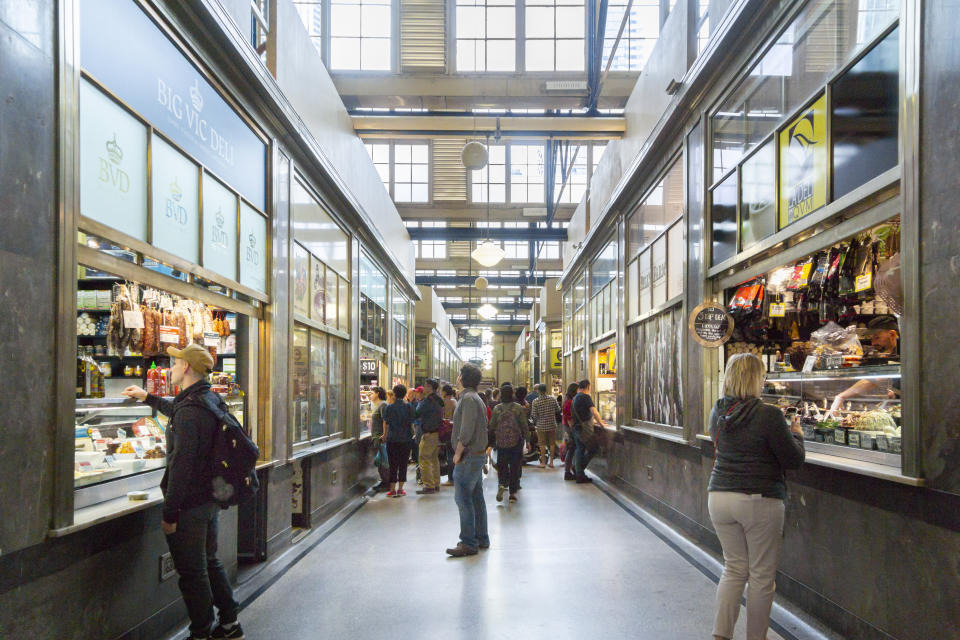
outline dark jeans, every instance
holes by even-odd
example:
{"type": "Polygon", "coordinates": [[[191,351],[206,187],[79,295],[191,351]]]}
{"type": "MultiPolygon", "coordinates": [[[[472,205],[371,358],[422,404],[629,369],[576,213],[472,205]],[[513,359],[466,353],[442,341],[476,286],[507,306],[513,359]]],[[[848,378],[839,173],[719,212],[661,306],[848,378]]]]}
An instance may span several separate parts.
{"type": "Polygon", "coordinates": [[[576,450],[574,462],[575,470],[577,477],[584,477],[586,469],[592,459],[598,451],[598,445],[588,446],[583,442],[579,430],[574,430],[574,436],[576,443],[576,450]]]}
{"type": "Polygon", "coordinates": [[[419,450],[420,434],[410,440],[408,444],[409,448],[408,460],[412,460],[415,464],[419,464],[419,450]]]}
{"type": "Polygon", "coordinates": [[[180,512],[176,532],[166,537],[175,567],[179,575],[179,586],[191,621],[190,630],[194,636],[208,636],[215,620],[213,606],[217,607],[221,624],[236,622],[239,606],[233,597],[233,592],[223,566],[217,556],[217,539],[219,507],[213,503],[180,512]]]}
{"type": "Polygon", "coordinates": [[[566,442],[564,462],[565,473],[572,473],[574,458],[575,458],[576,444],[572,431],[568,429],[566,436],[566,442]]]}
{"type": "Polygon", "coordinates": [[[455,453],[453,446],[449,442],[445,444],[446,450],[446,457],[448,468],[448,479],[450,482],[454,482],[454,473],[455,465],[453,461],[455,453]]]}
{"type": "Polygon", "coordinates": [[[454,471],[455,501],[458,507],[460,519],[460,540],[463,545],[476,550],[480,544],[489,545],[489,538],[487,524],[487,515],[482,483],[483,477],[482,471],[486,456],[478,455],[463,458],[456,466],[454,471]]]}
{"type": "Polygon", "coordinates": [[[515,494],[519,488],[520,480],[520,475],[523,463],[523,443],[512,447],[497,449],[497,466],[499,485],[508,487],[510,494],[515,494]]]}
{"type": "Polygon", "coordinates": [[[387,447],[389,463],[389,482],[393,483],[398,482],[406,482],[407,476],[407,466],[410,455],[410,446],[409,442],[387,442],[387,447]]]}

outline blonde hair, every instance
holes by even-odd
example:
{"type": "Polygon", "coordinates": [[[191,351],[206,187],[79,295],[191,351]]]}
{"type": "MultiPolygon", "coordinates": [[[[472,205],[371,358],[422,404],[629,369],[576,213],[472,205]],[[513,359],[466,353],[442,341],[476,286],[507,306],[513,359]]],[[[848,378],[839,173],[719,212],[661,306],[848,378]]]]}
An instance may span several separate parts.
{"type": "Polygon", "coordinates": [[[723,395],[738,398],[745,398],[760,397],[763,387],[766,373],[764,364],[758,357],[752,354],[735,354],[728,360],[723,382],[723,395]]]}

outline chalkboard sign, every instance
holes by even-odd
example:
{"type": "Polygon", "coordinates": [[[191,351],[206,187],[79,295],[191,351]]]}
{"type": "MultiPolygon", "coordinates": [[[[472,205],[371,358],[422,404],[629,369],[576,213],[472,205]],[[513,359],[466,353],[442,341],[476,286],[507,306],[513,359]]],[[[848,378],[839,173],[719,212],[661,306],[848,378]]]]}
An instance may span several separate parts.
{"type": "Polygon", "coordinates": [[[700,305],[693,310],[689,319],[689,327],[693,334],[694,339],[704,347],[718,347],[727,342],[733,333],[734,321],[724,308],[716,303],[709,302],[700,305]]]}
{"type": "Polygon", "coordinates": [[[370,376],[377,375],[378,371],[378,364],[376,360],[368,359],[361,359],[360,364],[360,371],[361,375],[370,376]]]}

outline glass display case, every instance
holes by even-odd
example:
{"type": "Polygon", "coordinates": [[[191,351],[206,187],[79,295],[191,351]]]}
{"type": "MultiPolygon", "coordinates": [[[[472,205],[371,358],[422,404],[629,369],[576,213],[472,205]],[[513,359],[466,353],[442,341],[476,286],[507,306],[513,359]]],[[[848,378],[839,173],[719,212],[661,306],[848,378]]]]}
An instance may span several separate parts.
{"type": "Polygon", "coordinates": [[[900,466],[901,434],[900,364],[879,365],[807,371],[775,372],[768,374],[763,397],[764,401],[779,406],[788,420],[798,419],[804,432],[804,439],[812,443],[821,443],[827,447],[814,446],[812,450],[849,457],[857,457],[894,466],[900,466]],[[872,452],[866,455],[860,455],[853,452],[872,452]]]}
{"type": "Polygon", "coordinates": [[[603,421],[609,426],[616,426],[616,393],[617,373],[616,350],[615,344],[596,351],[596,388],[595,392],[597,409],[603,421]]]}
{"type": "Polygon", "coordinates": [[[82,487],[109,480],[162,468],[166,462],[166,447],[165,432],[168,419],[143,403],[123,398],[88,398],[76,400],[74,487],[82,487]]]}

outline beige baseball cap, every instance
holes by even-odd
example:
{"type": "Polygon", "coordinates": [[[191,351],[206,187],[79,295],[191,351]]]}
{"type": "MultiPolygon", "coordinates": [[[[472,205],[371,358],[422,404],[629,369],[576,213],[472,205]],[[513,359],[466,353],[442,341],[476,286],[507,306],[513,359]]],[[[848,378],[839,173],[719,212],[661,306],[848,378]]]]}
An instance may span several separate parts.
{"type": "Polygon", "coordinates": [[[207,349],[198,344],[194,343],[181,350],[171,347],[167,347],[167,354],[173,357],[183,359],[199,374],[204,375],[210,371],[214,366],[215,362],[213,357],[207,349]]]}

